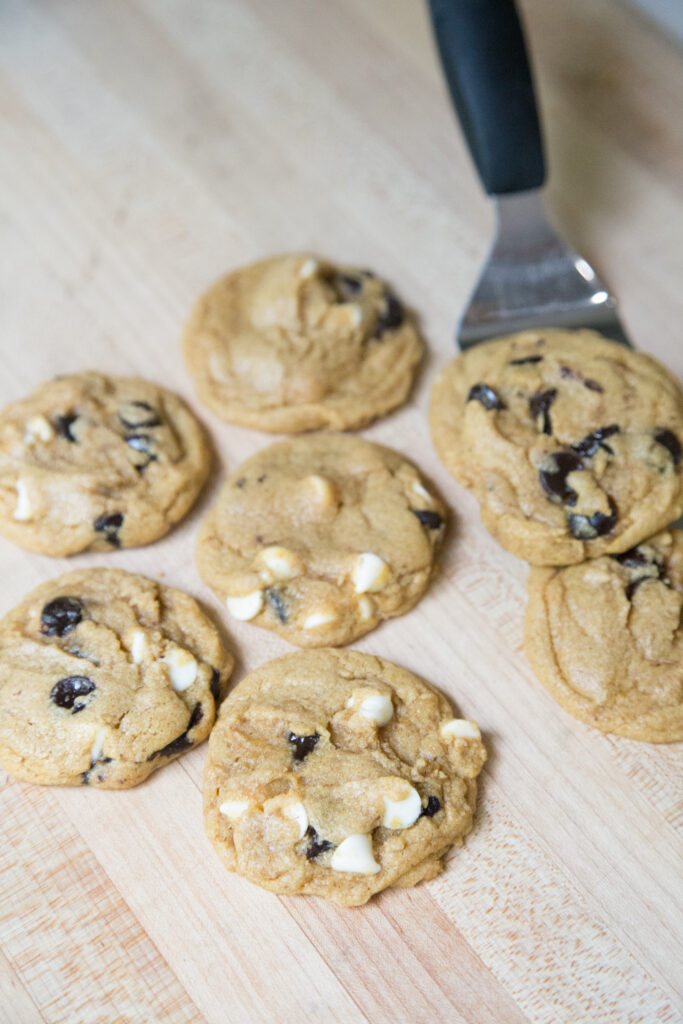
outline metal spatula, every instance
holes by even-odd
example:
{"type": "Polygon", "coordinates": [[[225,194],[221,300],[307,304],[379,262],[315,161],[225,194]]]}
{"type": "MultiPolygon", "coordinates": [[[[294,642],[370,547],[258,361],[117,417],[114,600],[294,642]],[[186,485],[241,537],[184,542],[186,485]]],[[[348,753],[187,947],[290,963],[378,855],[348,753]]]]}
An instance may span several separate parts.
{"type": "Polygon", "coordinates": [[[545,179],[543,147],[532,80],[522,31],[513,0],[429,0],[436,39],[449,90],[482,183],[497,210],[497,229],[494,242],[478,282],[458,326],[457,341],[463,350],[491,337],[529,328],[593,328],[626,345],[630,345],[616,311],[616,302],[587,261],[566,245],[547,222],[541,202],[541,188],[545,179]]]}

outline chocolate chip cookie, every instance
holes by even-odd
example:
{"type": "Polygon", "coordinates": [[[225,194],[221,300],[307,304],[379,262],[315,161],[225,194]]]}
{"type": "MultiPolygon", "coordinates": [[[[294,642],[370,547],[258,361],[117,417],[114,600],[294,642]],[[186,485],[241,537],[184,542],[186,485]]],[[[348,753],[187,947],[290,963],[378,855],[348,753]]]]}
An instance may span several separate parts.
{"type": "Polygon", "coordinates": [[[683,628],[680,621],[683,604],[683,530],[665,531],[627,551],[565,568],[532,568],[529,578],[529,596],[525,628],[525,650],[534,672],[559,703],[574,716],[602,730],[640,740],[663,742],[683,741],[683,628]]]}
{"type": "Polygon", "coordinates": [[[610,341],[592,331],[545,330],[523,332],[476,346],[454,360],[444,371],[434,387],[431,409],[432,437],[440,456],[453,475],[479,498],[483,523],[504,547],[535,565],[567,565],[607,553],[624,552],[667,525],[683,512],[683,392],[674,377],[653,358],[610,341]]]}
{"type": "Polygon", "coordinates": [[[129,572],[101,568],[71,572],[41,585],[0,622],[0,763],[14,777],[31,782],[55,785],[88,785],[104,788],[127,788],[142,782],[149,774],[207,738],[214,721],[216,704],[224,691],[234,661],[222,645],[218,632],[193,599],[181,592],[129,572]]]}
{"type": "Polygon", "coordinates": [[[198,302],[186,327],[183,344],[186,362],[202,401],[220,418],[264,431],[293,433],[318,428],[350,429],[360,427],[405,401],[423,348],[413,318],[389,287],[371,272],[350,267],[338,267],[309,254],[273,257],[235,271],[217,281],[198,302]]]}
{"type": "Polygon", "coordinates": [[[276,893],[317,895],[343,905],[358,905],[388,886],[411,886],[442,872],[444,855],[454,843],[460,844],[472,827],[478,775],[487,756],[476,723],[455,717],[446,698],[409,672],[380,658],[352,651],[326,650],[294,653],[271,661],[246,677],[225,701],[210,739],[204,779],[205,828],[226,868],[276,893]]]}
{"type": "Polygon", "coordinates": [[[369,631],[382,620],[405,613],[418,601],[429,581],[444,530],[445,507],[431,488],[427,488],[414,466],[397,453],[353,436],[318,434],[274,444],[248,459],[230,476],[201,527],[197,547],[197,562],[202,579],[225,601],[231,616],[273,630],[299,646],[343,645],[369,631]]]}
{"type": "Polygon", "coordinates": [[[6,406],[0,413],[0,533],[23,548],[40,553],[63,557],[86,549],[106,551],[149,543],[166,533],[191,507],[208,473],[211,456],[201,426],[179,398],[162,388],[139,378],[119,378],[88,372],[51,379],[26,398],[6,406]]]}

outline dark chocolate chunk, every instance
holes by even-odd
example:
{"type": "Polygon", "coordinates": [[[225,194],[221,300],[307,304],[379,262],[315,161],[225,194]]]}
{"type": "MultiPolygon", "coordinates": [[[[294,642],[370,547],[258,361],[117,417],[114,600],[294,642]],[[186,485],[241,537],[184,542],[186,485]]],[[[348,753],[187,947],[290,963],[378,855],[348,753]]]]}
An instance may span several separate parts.
{"type": "Polygon", "coordinates": [[[441,808],[441,804],[439,800],[436,796],[432,795],[428,797],[427,804],[422,809],[420,816],[433,817],[441,808]]]}
{"type": "Polygon", "coordinates": [[[125,402],[118,414],[120,422],[128,429],[135,429],[141,427],[145,427],[149,428],[160,426],[162,422],[157,411],[149,403],[142,401],[130,401],[125,402]]]}
{"type": "Polygon", "coordinates": [[[354,275],[337,273],[334,277],[333,284],[341,302],[347,302],[351,300],[361,292],[362,288],[362,281],[360,277],[354,275]]]}
{"type": "Polygon", "coordinates": [[[609,445],[604,444],[604,440],[609,437],[620,432],[620,426],[613,424],[608,426],[601,428],[592,433],[587,435],[579,442],[571,446],[572,450],[584,457],[593,457],[601,446],[611,454],[612,450],[609,445]]]}
{"type": "Polygon", "coordinates": [[[210,691],[216,704],[218,703],[220,696],[220,675],[217,669],[212,669],[212,675],[210,683],[210,691]]]}
{"type": "Polygon", "coordinates": [[[535,393],[529,400],[529,406],[530,414],[533,419],[537,419],[540,415],[544,418],[542,428],[544,434],[548,435],[552,435],[552,428],[549,411],[557,395],[557,388],[552,388],[544,391],[535,393]]]}
{"type": "Polygon", "coordinates": [[[378,318],[375,328],[373,336],[377,338],[381,337],[386,331],[396,329],[401,326],[404,320],[404,310],[400,301],[391,293],[387,292],[385,296],[385,308],[378,318]]]}
{"type": "Polygon", "coordinates": [[[584,386],[588,389],[600,393],[604,393],[604,389],[602,385],[598,382],[590,378],[586,378],[583,382],[584,386]]]}
{"type": "Polygon", "coordinates": [[[506,404],[497,394],[494,389],[483,383],[477,383],[470,388],[467,399],[467,402],[475,400],[479,402],[488,410],[503,410],[507,408],[506,404]]]}
{"type": "Polygon", "coordinates": [[[54,685],[50,693],[50,699],[59,707],[69,710],[74,714],[79,712],[87,706],[88,702],[85,698],[96,689],[96,684],[87,676],[70,676],[61,679],[54,685]]]}
{"type": "Polygon", "coordinates": [[[431,510],[415,510],[411,510],[421,523],[430,530],[440,529],[443,524],[443,517],[438,513],[431,510]]]}
{"type": "Polygon", "coordinates": [[[96,519],[93,525],[96,532],[105,534],[105,538],[113,547],[120,547],[120,540],[118,536],[118,529],[122,526],[124,519],[123,513],[115,513],[114,514],[101,516],[96,519]]]}
{"type": "Polygon", "coordinates": [[[140,452],[151,455],[152,459],[157,457],[151,453],[154,445],[154,440],[150,435],[142,434],[133,434],[126,437],[126,443],[133,449],[140,452]]]}
{"type": "Polygon", "coordinates": [[[542,487],[550,497],[573,506],[577,500],[577,493],[567,484],[567,476],[572,472],[585,469],[583,463],[577,455],[570,451],[560,451],[550,456],[555,469],[539,470],[539,479],[542,487]]]}
{"type": "Polygon", "coordinates": [[[269,587],[264,592],[266,600],[272,607],[281,623],[284,624],[288,621],[288,611],[283,589],[275,587],[269,587]]]}
{"type": "Polygon", "coordinates": [[[257,483],[261,483],[265,481],[267,474],[264,473],[257,478],[257,483]]]}
{"type": "Polygon", "coordinates": [[[82,619],[83,607],[79,599],[71,596],[65,596],[53,599],[44,606],[41,615],[41,633],[50,636],[64,636],[77,626],[82,619]]]}
{"type": "Polygon", "coordinates": [[[305,834],[310,840],[309,844],[306,850],[306,856],[309,861],[315,859],[322,853],[332,848],[333,844],[329,841],[324,839],[319,839],[318,835],[313,826],[309,825],[305,834]]]}
{"type": "Polygon", "coordinates": [[[75,412],[57,415],[54,420],[55,429],[59,436],[72,443],[76,443],[76,438],[72,433],[70,428],[79,417],[75,412]]]}
{"type": "Polygon", "coordinates": [[[629,568],[638,568],[651,565],[651,561],[643,551],[642,552],[639,547],[635,547],[619,554],[611,556],[619,563],[629,568]]]}
{"type": "Polygon", "coordinates": [[[293,758],[295,762],[301,761],[309,754],[313,751],[320,738],[319,734],[315,733],[311,735],[298,735],[290,731],[287,738],[289,743],[293,745],[293,758]]]}
{"type": "Polygon", "coordinates": [[[663,446],[670,452],[675,467],[681,460],[682,450],[680,442],[676,435],[671,431],[667,429],[660,429],[654,432],[654,441],[663,446]]]}
{"type": "Polygon", "coordinates": [[[533,355],[508,361],[508,366],[517,366],[531,364],[536,364],[543,360],[543,355],[533,355]]]}
{"type": "Polygon", "coordinates": [[[568,379],[577,379],[577,375],[570,367],[566,366],[562,366],[560,369],[560,373],[563,378],[568,379]]]}
{"type": "Polygon", "coordinates": [[[245,477],[241,477],[235,482],[235,486],[240,489],[241,489],[245,486],[246,482],[246,478],[245,477]]]}
{"type": "Polygon", "coordinates": [[[590,540],[609,533],[613,530],[617,520],[617,511],[616,506],[612,499],[608,498],[610,506],[610,514],[597,512],[590,516],[574,514],[570,514],[568,518],[568,527],[573,536],[582,540],[590,540]]]}
{"type": "Polygon", "coordinates": [[[193,741],[189,740],[188,733],[203,719],[203,708],[200,701],[195,706],[191,714],[186,730],[181,734],[162,748],[154,752],[148,757],[148,762],[159,756],[164,757],[174,756],[181,753],[189,748],[193,745],[193,741]]]}

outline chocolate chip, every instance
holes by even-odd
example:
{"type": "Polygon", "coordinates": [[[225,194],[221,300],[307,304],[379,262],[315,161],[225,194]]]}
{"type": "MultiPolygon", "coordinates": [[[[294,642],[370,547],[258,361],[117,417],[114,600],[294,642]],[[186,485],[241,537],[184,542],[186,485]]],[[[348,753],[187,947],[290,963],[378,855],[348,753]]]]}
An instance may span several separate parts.
{"type": "Polygon", "coordinates": [[[113,513],[115,514],[101,516],[96,519],[93,525],[96,532],[104,534],[108,543],[115,547],[120,547],[120,540],[118,536],[118,531],[122,525],[125,517],[120,513],[113,513]]]}
{"type": "Polygon", "coordinates": [[[158,757],[167,757],[174,756],[181,753],[192,746],[194,742],[189,739],[188,734],[203,718],[203,709],[200,701],[195,706],[191,714],[186,730],[181,734],[162,748],[152,753],[147,760],[150,761],[158,757]]]}
{"type": "Polygon", "coordinates": [[[577,500],[577,493],[567,484],[567,477],[571,472],[583,470],[584,466],[580,458],[571,451],[560,451],[550,456],[554,469],[539,470],[539,480],[546,493],[552,498],[573,506],[577,500]]]}
{"type": "Polygon", "coordinates": [[[552,388],[544,391],[535,393],[529,400],[529,407],[531,418],[536,419],[542,415],[543,419],[543,424],[542,429],[544,434],[548,435],[552,435],[552,427],[549,412],[549,410],[557,395],[557,388],[552,388]]]}
{"type": "Polygon", "coordinates": [[[633,594],[640,584],[650,579],[654,579],[664,582],[666,586],[670,585],[665,576],[665,567],[663,559],[656,556],[650,557],[637,546],[617,555],[612,556],[619,564],[632,571],[632,577],[626,586],[626,598],[631,601],[633,594]],[[656,569],[656,576],[651,571],[641,571],[656,569]]]}
{"type": "Polygon", "coordinates": [[[468,393],[467,402],[475,400],[479,402],[488,410],[503,410],[507,408],[506,404],[497,394],[494,389],[483,383],[479,383],[472,386],[468,393]]]}
{"type": "Polygon", "coordinates": [[[82,618],[83,606],[78,598],[67,596],[54,598],[44,606],[41,615],[41,633],[50,636],[64,636],[79,624],[82,618]]]}
{"type": "Polygon", "coordinates": [[[362,288],[362,279],[358,276],[347,274],[338,273],[334,275],[333,284],[341,301],[346,302],[350,300],[361,292],[362,288]]]}
{"type": "Polygon", "coordinates": [[[598,382],[592,379],[588,378],[583,381],[584,386],[588,389],[600,393],[604,393],[604,389],[602,385],[598,382]]]}
{"type": "Polygon", "coordinates": [[[613,453],[611,448],[603,443],[605,439],[620,432],[619,425],[613,424],[606,427],[601,428],[583,438],[580,442],[571,446],[572,450],[585,457],[593,457],[601,446],[611,454],[613,453]]]}
{"type": "Polygon", "coordinates": [[[90,678],[83,676],[70,676],[61,679],[54,685],[50,693],[50,699],[59,707],[69,710],[75,715],[86,707],[88,702],[84,699],[97,688],[95,684],[90,678]]]}
{"type": "Polygon", "coordinates": [[[133,449],[146,454],[150,454],[153,459],[157,457],[151,453],[154,445],[154,440],[150,435],[142,434],[131,434],[126,439],[127,444],[133,449]]]}
{"type": "Polygon", "coordinates": [[[322,853],[334,847],[330,841],[323,839],[319,839],[316,830],[309,824],[305,834],[310,840],[309,844],[306,850],[306,856],[309,861],[314,860],[322,853]]]}
{"type": "Polygon", "coordinates": [[[423,807],[420,816],[433,817],[441,808],[441,804],[439,800],[436,796],[431,795],[428,798],[426,806],[423,807]]]}
{"type": "Polygon", "coordinates": [[[617,520],[617,511],[616,506],[612,499],[608,498],[610,509],[609,515],[598,511],[591,516],[572,514],[568,517],[568,527],[573,536],[582,540],[590,540],[609,533],[613,530],[617,520]]]}
{"type": "Polygon", "coordinates": [[[529,364],[536,364],[543,360],[543,355],[532,355],[526,357],[510,360],[507,365],[512,366],[517,366],[529,364]]]}
{"type": "Polygon", "coordinates": [[[313,751],[320,738],[319,734],[315,733],[311,735],[298,735],[290,731],[287,738],[289,743],[294,746],[293,757],[295,762],[301,761],[309,754],[313,751]]]}
{"type": "Polygon", "coordinates": [[[560,369],[560,374],[563,378],[568,379],[577,379],[577,375],[570,367],[566,366],[562,366],[560,369]]]}
{"type": "Polygon", "coordinates": [[[122,404],[119,410],[118,414],[120,422],[128,429],[134,429],[145,426],[149,428],[160,426],[162,422],[157,411],[148,403],[144,401],[129,401],[122,404]]]}
{"type": "Polygon", "coordinates": [[[635,547],[619,554],[611,556],[618,562],[628,568],[638,568],[652,564],[646,554],[637,547],[635,547]]]}
{"type": "Polygon", "coordinates": [[[77,439],[72,433],[70,428],[79,417],[75,412],[57,415],[54,420],[54,424],[57,434],[71,443],[76,443],[77,439]]]}
{"type": "Polygon", "coordinates": [[[378,318],[375,328],[373,336],[377,338],[381,337],[387,330],[394,330],[401,326],[404,320],[404,310],[400,301],[391,293],[387,292],[385,296],[385,308],[378,318]]]}
{"type": "Polygon", "coordinates": [[[660,429],[655,432],[654,437],[655,442],[663,446],[669,451],[672,456],[674,466],[677,466],[681,458],[682,452],[681,445],[676,435],[671,431],[667,429],[660,429]]]}
{"type": "Polygon", "coordinates": [[[288,611],[283,590],[275,587],[269,587],[264,592],[266,600],[271,606],[275,612],[280,622],[285,625],[288,620],[288,611]]]}
{"type": "Polygon", "coordinates": [[[431,510],[418,510],[410,509],[413,513],[424,526],[431,530],[439,529],[443,524],[443,517],[438,513],[431,510]]]}
{"type": "Polygon", "coordinates": [[[235,482],[235,486],[240,489],[241,489],[245,486],[246,482],[246,478],[245,477],[241,477],[235,482]]]}
{"type": "Polygon", "coordinates": [[[265,481],[267,474],[264,473],[257,478],[257,483],[261,483],[265,481]]]}
{"type": "Polygon", "coordinates": [[[220,696],[220,675],[217,669],[212,669],[212,675],[210,683],[210,691],[216,704],[218,703],[220,696]]]}

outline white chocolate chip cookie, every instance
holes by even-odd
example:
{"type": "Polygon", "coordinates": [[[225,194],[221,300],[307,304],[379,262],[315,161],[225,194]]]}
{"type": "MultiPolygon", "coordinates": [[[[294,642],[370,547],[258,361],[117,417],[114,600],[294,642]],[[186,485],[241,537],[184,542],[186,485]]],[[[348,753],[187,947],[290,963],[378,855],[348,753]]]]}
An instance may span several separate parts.
{"type": "Polygon", "coordinates": [[[196,560],[203,579],[225,602],[230,616],[273,630],[298,646],[324,646],[346,644],[367,632],[384,619],[405,613],[417,602],[427,586],[443,534],[445,507],[436,494],[426,486],[414,466],[397,453],[359,438],[330,434],[317,434],[275,444],[251,457],[230,476],[199,532],[196,560]]]}
{"type": "Polygon", "coordinates": [[[128,788],[144,780],[150,773],[207,738],[214,721],[216,705],[224,689],[234,661],[222,645],[217,630],[192,598],[181,592],[122,570],[93,569],[70,572],[38,587],[0,622],[0,764],[16,778],[41,784],[128,788]]]}
{"type": "Polygon", "coordinates": [[[273,257],[235,271],[217,281],[197,303],[185,331],[183,353],[201,399],[220,418],[264,431],[292,433],[318,428],[355,429],[404,402],[423,349],[412,317],[384,282],[368,271],[335,267],[308,254],[273,257]]]}
{"type": "Polygon", "coordinates": [[[375,893],[390,886],[409,886],[440,874],[447,849],[461,842],[472,827],[476,795],[476,780],[487,755],[474,722],[466,722],[467,729],[452,728],[453,713],[446,698],[409,672],[377,657],[350,651],[327,650],[293,653],[270,662],[246,677],[225,700],[210,739],[204,782],[205,828],[226,868],[275,893],[317,895],[343,905],[362,905],[375,893]]]}

